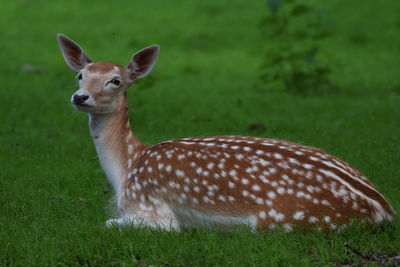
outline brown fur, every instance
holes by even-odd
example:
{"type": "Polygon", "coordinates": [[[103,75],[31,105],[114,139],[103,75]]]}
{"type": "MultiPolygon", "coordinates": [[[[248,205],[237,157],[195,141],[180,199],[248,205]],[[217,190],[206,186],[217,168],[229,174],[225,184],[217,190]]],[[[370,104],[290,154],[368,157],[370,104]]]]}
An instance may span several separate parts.
{"type": "Polygon", "coordinates": [[[108,61],[104,61],[102,62],[97,62],[90,65],[86,68],[89,71],[95,73],[103,74],[108,73],[114,70],[114,67],[118,67],[120,69],[124,68],[114,63],[108,61]]]}
{"type": "MultiPolygon", "coordinates": [[[[211,137],[217,139],[223,138],[227,140],[231,139],[236,141],[211,141],[217,145],[211,148],[203,144],[212,142],[201,141],[208,137],[186,140],[178,139],[148,147],[140,153],[140,157],[129,171],[143,169],[143,171],[126,180],[124,188],[132,189],[137,182],[141,184],[141,190],[136,191],[136,195],[143,195],[147,203],[152,198],[164,199],[172,205],[187,209],[194,209],[207,214],[217,214],[223,216],[239,216],[257,214],[263,210],[267,213],[273,209],[285,215],[285,219],[280,222],[291,224],[300,223],[312,225],[308,220],[312,215],[320,220],[318,224],[323,228],[324,222],[320,219],[328,215],[334,224],[346,223],[353,218],[367,218],[373,215],[374,210],[369,203],[355,195],[344,198],[336,198],[330,189],[324,189],[322,183],[317,180],[317,175],[324,176],[323,173],[316,171],[320,168],[330,171],[382,205],[389,214],[394,215],[392,208],[380,194],[332,167],[324,165],[320,162],[309,160],[310,156],[321,155],[329,160],[336,160],[345,165],[349,173],[361,180],[370,183],[357,169],[318,149],[299,145],[279,140],[274,146],[264,146],[261,142],[270,142],[270,139],[265,139],[245,137],[211,137]],[[256,156],[255,151],[262,151],[273,156],[263,158],[272,164],[264,168],[259,164],[254,164],[249,159],[256,156]],[[302,164],[310,164],[314,166],[312,172],[297,164],[288,162],[289,157],[302,164]],[[295,183],[291,185],[280,185],[282,175],[286,175],[295,183]],[[275,192],[275,199],[270,198],[273,206],[266,206],[265,201],[268,197],[268,192],[275,192]],[[298,211],[303,211],[306,217],[302,220],[294,220],[293,215],[298,211]],[[322,190],[318,192],[309,193],[306,188],[310,185],[319,186],[322,190]],[[292,194],[280,194],[276,191],[278,187],[294,190],[292,194]],[[276,172],[269,175],[263,175],[263,171],[270,167],[276,168],[276,172]],[[236,201],[220,200],[217,196],[229,196],[233,197],[236,201]],[[258,171],[249,174],[245,169],[258,166],[258,171]],[[299,197],[295,194],[301,191],[313,198],[308,199],[304,196],[299,197]],[[177,177],[176,170],[184,171],[184,177],[177,177]],[[217,167],[222,159],[226,159],[223,168],[217,167]],[[182,191],[189,197],[182,202],[181,195],[182,191]],[[232,151],[229,147],[236,145],[240,147],[237,151],[232,151]],[[264,176],[270,183],[263,183],[259,176],[264,176]],[[171,181],[179,185],[180,190],[173,186],[169,186],[171,181]],[[257,192],[251,187],[257,184],[261,189],[257,192]],[[283,159],[273,158],[275,153],[279,153],[283,159]],[[165,166],[171,165],[173,171],[167,172],[165,166]],[[210,193],[209,187],[214,185],[218,188],[210,193]],[[262,205],[256,203],[257,198],[263,199],[262,205]],[[158,189],[165,187],[169,190],[164,193],[158,189]],[[203,201],[204,196],[216,203],[203,201]],[[217,147],[227,143],[228,147],[224,149],[217,147]],[[279,167],[279,162],[284,162],[288,166],[279,167]],[[248,184],[241,183],[243,178],[249,180],[248,184]],[[328,201],[329,205],[321,204],[322,199],[328,201]],[[235,183],[234,189],[229,187],[229,182],[235,183]],[[295,151],[304,151],[302,155],[297,155],[295,151]],[[159,163],[164,164],[161,171],[158,167],[159,163]],[[195,185],[200,188],[199,192],[194,191],[195,185]],[[199,204],[192,203],[193,198],[197,199],[199,204]],[[190,142],[195,144],[186,145],[181,142],[190,142]],[[212,168],[208,170],[207,165],[213,163],[212,168]],[[278,183],[277,187],[271,185],[273,181],[278,183]],[[185,186],[189,186],[189,192],[184,191],[185,186]],[[351,207],[354,202],[358,203],[356,208],[351,207]],[[248,145],[245,140],[256,142],[248,145]],[[240,154],[244,157],[239,160],[236,156],[240,154]],[[243,147],[248,147],[251,151],[244,151],[243,147]],[[237,175],[229,174],[233,169],[237,175]],[[300,174],[294,174],[292,170],[297,170],[300,174]],[[244,190],[248,192],[248,196],[243,195],[244,190]],[[159,161],[155,155],[161,155],[159,161]],[[221,176],[223,172],[227,173],[225,177],[221,176]],[[314,199],[318,199],[318,203],[313,203],[314,199]],[[193,161],[196,167],[190,166],[193,161]],[[148,170],[150,166],[152,170],[150,174],[148,170]],[[196,172],[200,167],[202,172],[196,172]],[[234,176],[239,177],[235,182],[234,176]],[[178,160],[179,155],[184,158],[178,160]],[[189,177],[189,182],[184,180],[189,177]],[[153,184],[157,179],[157,185],[153,184]],[[144,182],[150,180],[154,182],[144,182]]],[[[267,227],[277,222],[270,215],[263,219],[259,219],[259,227],[267,227]]],[[[134,203],[138,200],[127,194],[125,203],[134,203]]],[[[334,180],[324,177],[325,183],[329,184],[334,180]]],[[[337,187],[342,186],[336,181],[337,187]]]]}

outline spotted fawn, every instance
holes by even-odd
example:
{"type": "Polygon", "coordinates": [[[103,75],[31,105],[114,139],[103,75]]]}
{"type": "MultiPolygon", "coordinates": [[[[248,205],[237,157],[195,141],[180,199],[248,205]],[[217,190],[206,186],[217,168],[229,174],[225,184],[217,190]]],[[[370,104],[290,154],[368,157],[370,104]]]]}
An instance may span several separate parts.
{"type": "Polygon", "coordinates": [[[199,137],[170,140],[154,145],[145,145],[136,139],[132,132],[129,121],[126,92],[136,79],[143,77],[151,71],[159,52],[159,46],[152,45],[135,53],[127,66],[121,66],[107,61],[93,63],[79,45],[62,34],[58,34],[58,42],[65,61],[70,68],[78,73],[79,87],[70,100],[75,108],[88,113],[90,133],[103,169],[115,191],[120,218],[107,220],[107,225],[126,225],[179,230],[188,227],[216,227],[228,231],[234,226],[242,225],[257,229],[271,229],[280,224],[290,231],[296,224],[321,229],[344,226],[352,219],[379,223],[385,219],[392,220],[395,213],[390,205],[367,178],[354,167],[319,149],[279,140],[252,137],[232,136],[199,137]]]}

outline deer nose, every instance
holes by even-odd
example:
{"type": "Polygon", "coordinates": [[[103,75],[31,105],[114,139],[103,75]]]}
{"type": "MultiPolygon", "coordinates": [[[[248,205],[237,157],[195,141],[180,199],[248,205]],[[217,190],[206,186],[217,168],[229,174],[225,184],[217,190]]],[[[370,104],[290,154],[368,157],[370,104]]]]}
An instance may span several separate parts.
{"type": "Polygon", "coordinates": [[[74,103],[79,105],[80,104],[84,103],[89,97],[88,95],[81,95],[75,94],[73,97],[73,101],[74,103]]]}

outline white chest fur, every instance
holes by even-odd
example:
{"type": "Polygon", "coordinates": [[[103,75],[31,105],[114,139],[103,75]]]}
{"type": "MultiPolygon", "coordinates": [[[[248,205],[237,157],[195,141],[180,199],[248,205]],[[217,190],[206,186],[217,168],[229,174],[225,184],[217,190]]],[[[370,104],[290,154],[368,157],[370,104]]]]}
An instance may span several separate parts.
{"type": "Polygon", "coordinates": [[[118,198],[121,190],[121,181],[124,174],[122,163],[120,159],[120,155],[113,148],[109,138],[107,138],[107,129],[105,129],[107,126],[106,118],[94,118],[89,114],[90,135],[91,134],[101,165],[108,179],[114,188],[118,198]]]}

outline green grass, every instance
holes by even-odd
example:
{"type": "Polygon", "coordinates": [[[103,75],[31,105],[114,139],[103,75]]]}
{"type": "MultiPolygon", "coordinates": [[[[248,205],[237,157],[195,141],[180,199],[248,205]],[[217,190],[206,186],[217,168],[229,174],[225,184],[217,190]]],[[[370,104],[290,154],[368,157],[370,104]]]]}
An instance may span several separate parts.
{"type": "Polygon", "coordinates": [[[112,1],[87,1],[83,4],[77,1],[39,1],[21,0],[4,2],[0,12],[0,123],[0,266],[51,265],[134,265],[138,264],[203,266],[308,265],[340,264],[346,261],[360,263],[362,259],[344,248],[345,242],[372,255],[396,253],[400,247],[400,226],[398,218],[384,228],[367,229],[356,225],[340,233],[324,233],[300,230],[287,235],[284,231],[252,233],[242,229],[229,234],[212,231],[192,230],[180,233],[129,229],[106,229],[104,223],[112,214],[110,200],[112,196],[89,135],[87,115],[74,110],[68,102],[77,85],[74,73],[65,65],[56,41],[56,33],[61,32],[78,41],[93,60],[110,60],[127,65],[132,53],[155,42],[161,45],[161,53],[151,77],[145,78],[131,88],[128,95],[133,129],[138,139],[147,144],[178,137],[233,134],[248,135],[284,139],[321,148],[354,165],[369,177],[397,211],[400,207],[400,68],[399,3],[395,1],[338,1],[330,3],[314,0],[314,4],[325,10],[332,25],[332,34],[323,42],[319,56],[332,65],[331,80],[337,85],[337,91],[311,94],[266,91],[259,80],[259,69],[268,41],[262,35],[258,25],[267,12],[265,1],[112,1]],[[33,65],[33,71],[24,71],[23,65],[33,65]],[[248,127],[256,123],[265,127],[248,127]]]}

